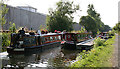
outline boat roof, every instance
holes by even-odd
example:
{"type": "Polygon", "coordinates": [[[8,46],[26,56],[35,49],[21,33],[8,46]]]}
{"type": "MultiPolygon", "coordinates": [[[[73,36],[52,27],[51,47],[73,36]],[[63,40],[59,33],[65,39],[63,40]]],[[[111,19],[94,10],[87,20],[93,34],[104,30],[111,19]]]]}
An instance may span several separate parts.
{"type": "Polygon", "coordinates": [[[40,35],[42,36],[53,35],[59,35],[56,33],[49,33],[45,34],[40,35]]]}
{"type": "Polygon", "coordinates": [[[64,34],[93,34],[88,32],[86,33],[74,33],[68,32],[64,34]]]}

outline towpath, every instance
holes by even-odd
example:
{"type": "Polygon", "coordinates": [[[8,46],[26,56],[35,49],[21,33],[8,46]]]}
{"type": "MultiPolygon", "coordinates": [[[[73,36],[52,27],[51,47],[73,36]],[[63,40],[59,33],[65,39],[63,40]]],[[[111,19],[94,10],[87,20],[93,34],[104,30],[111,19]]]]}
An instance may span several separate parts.
{"type": "Polygon", "coordinates": [[[113,56],[111,60],[112,60],[112,67],[119,67],[120,69],[120,36],[117,34],[116,33],[115,43],[113,44],[114,46],[113,56]]]}

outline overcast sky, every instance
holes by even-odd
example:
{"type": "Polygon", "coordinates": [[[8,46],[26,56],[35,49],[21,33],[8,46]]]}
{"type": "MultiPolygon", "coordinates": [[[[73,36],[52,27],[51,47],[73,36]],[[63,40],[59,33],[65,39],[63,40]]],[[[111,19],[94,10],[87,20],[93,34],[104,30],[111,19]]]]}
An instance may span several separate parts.
{"type": "MultiPolygon", "coordinates": [[[[98,13],[100,13],[102,21],[106,24],[110,26],[111,27],[113,27],[118,21],[118,3],[120,0],[68,0],[70,1],[74,1],[75,4],[79,4],[80,5],[80,9],[83,11],[79,12],[78,12],[74,14],[74,20],[75,22],[79,22],[80,17],[83,16],[87,15],[86,10],[87,12],[88,7],[87,9],[88,4],[93,4],[95,9],[97,12],[98,13]]],[[[35,8],[37,8],[37,12],[39,12],[45,14],[49,14],[48,11],[49,8],[56,8],[56,2],[61,1],[59,0],[8,0],[6,3],[12,6],[31,6],[35,8]]]]}

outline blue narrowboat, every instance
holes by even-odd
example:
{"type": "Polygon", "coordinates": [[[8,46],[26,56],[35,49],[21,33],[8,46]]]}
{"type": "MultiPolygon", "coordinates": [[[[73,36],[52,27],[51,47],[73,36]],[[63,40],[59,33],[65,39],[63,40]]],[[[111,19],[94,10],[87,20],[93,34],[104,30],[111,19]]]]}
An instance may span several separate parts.
{"type": "Polygon", "coordinates": [[[23,53],[30,52],[35,50],[35,51],[39,50],[37,51],[42,51],[46,49],[52,48],[56,46],[59,46],[61,41],[61,34],[57,33],[51,33],[39,35],[35,35],[26,33],[25,35],[20,35],[16,33],[12,33],[11,36],[11,40],[10,45],[7,49],[7,52],[10,53],[23,53]]]}

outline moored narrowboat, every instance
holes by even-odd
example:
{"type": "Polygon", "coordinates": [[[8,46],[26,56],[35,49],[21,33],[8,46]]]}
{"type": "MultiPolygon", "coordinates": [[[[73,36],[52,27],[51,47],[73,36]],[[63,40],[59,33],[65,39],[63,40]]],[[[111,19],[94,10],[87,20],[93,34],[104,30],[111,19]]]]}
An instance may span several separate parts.
{"type": "Polygon", "coordinates": [[[92,38],[91,35],[91,33],[67,33],[63,34],[63,41],[61,42],[62,48],[67,49],[76,49],[76,45],[79,43],[92,38]]]}
{"type": "Polygon", "coordinates": [[[7,49],[7,52],[10,53],[25,53],[35,51],[42,51],[46,49],[52,48],[60,45],[61,39],[61,34],[55,33],[51,33],[39,35],[31,34],[27,33],[23,35],[21,35],[17,33],[12,33],[11,36],[11,40],[10,45],[7,49]]]}

